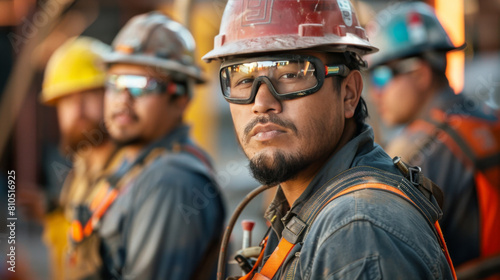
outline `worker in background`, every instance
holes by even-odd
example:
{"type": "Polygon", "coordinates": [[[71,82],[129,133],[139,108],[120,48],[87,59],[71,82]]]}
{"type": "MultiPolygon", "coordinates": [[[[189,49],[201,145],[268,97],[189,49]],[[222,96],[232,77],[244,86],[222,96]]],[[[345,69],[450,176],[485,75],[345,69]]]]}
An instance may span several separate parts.
{"type": "Polygon", "coordinates": [[[99,279],[211,279],[215,276],[215,268],[218,244],[222,232],[225,215],[222,198],[216,183],[209,158],[189,137],[189,128],[183,122],[183,115],[192,96],[195,83],[204,83],[202,72],[194,61],[195,43],[189,31],[180,24],[157,12],[135,16],[119,32],[113,42],[113,52],[105,58],[108,67],[105,100],[105,122],[111,138],[120,148],[124,158],[118,170],[98,183],[96,187],[99,191],[89,202],[79,206],[72,225],[73,252],[67,264],[77,271],[72,278],[85,279],[92,277],[99,279]],[[88,258],[97,253],[99,258],[88,258]]]}
{"type": "Polygon", "coordinates": [[[369,42],[350,2],[343,0],[274,1],[272,5],[263,0],[260,5],[251,5],[244,1],[229,0],[223,15],[219,34],[215,39],[214,49],[202,58],[208,61],[221,60],[220,79],[222,93],[229,105],[237,138],[250,163],[252,175],[264,185],[279,185],[276,194],[265,215],[272,227],[262,254],[253,271],[241,279],[369,279],[453,279],[453,266],[447,260],[444,246],[433,225],[442,213],[431,191],[437,192],[435,187],[418,175],[417,169],[392,160],[374,141],[372,128],[364,122],[368,113],[362,96],[363,82],[360,70],[366,64],[360,56],[377,51],[369,42]]]}
{"type": "MultiPolygon", "coordinates": [[[[40,99],[43,104],[56,107],[61,138],[60,143],[60,152],[72,160],[73,168],[65,180],[59,203],[49,213],[42,194],[36,202],[31,204],[31,209],[43,217],[45,226],[43,238],[48,245],[51,258],[52,274],[52,279],[64,279],[65,269],[64,258],[68,243],[69,226],[74,214],[73,209],[90,195],[96,182],[111,166],[111,158],[115,151],[115,146],[110,140],[103,122],[104,85],[106,77],[105,66],[102,60],[104,55],[109,54],[111,47],[93,38],[81,36],[69,39],[53,53],[46,67],[40,99]]],[[[37,194],[30,194],[31,199],[37,194]]],[[[28,194],[24,194],[25,201],[28,194]]]]}
{"type": "Polygon", "coordinates": [[[482,260],[500,254],[500,187],[500,123],[498,119],[498,112],[493,112],[485,106],[485,100],[465,98],[463,94],[455,94],[448,82],[445,72],[447,64],[446,55],[448,51],[457,50],[438,20],[432,7],[420,2],[401,3],[380,12],[372,22],[378,24],[373,30],[377,31],[371,37],[373,44],[380,48],[379,52],[368,58],[372,81],[371,94],[382,120],[389,126],[404,125],[404,130],[387,144],[386,151],[391,155],[398,155],[411,164],[420,166],[424,174],[441,187],[444,193],[443,217],[440,221],[454,265],[459,266],[471,261],[482,260]]]}

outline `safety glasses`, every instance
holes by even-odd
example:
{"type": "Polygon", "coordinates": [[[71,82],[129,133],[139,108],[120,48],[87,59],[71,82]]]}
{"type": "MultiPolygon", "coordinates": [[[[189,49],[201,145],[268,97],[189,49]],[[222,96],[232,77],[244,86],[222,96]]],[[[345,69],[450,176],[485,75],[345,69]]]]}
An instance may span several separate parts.
{"type": "Polygon", "coordinates": [[[316,57],[304,55],[277,55],[249,59],[229,60],[222,64],[219,75],[223,96],[228,102],[238,104],[248,104],[253,103],[257,92],[262,83],[266,84],[273,96],[279,100],[288,100],[309,95],[318,91],[322,86],[326,77],[335,76],[346,76],[350,73],[346,65],[341,64],[337,65],[324,65],[320,59],[316,57]]]}
{"type": "Polygon", "coordinates": [[[152,94],[160,94],[165,92],[169,83],[167,83],[154,78],[145,76],[137,75],[115,75],[109,75],[107,79],[107,88],[108,92],[117,93],[124,91],[129,92],[132,97],[136,98],[147,95],[152,94]]]}
{"type": "Polygon", "coordinates": [[[393,64],[389,65],[384,65],[378,66],[373,68],[370,73],[372,82],[375,87],[381,88],[385,87],[395,76],[412,72],[416,70],[421,60],[422,59],[414,57],[412,58],[405,59],[393,64]]]}

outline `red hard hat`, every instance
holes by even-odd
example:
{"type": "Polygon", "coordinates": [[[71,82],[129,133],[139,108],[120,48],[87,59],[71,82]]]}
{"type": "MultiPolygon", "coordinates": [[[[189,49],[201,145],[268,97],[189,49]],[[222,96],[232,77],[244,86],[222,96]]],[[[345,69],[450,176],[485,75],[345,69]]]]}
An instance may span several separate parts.
{"type": "Polygon", "coordinates": [[[220,33],[215,37],[214,48],[202,58],[208,62],[214,59],[221,59],[225,57],[257,53],[291,50],[314,48],[319,48],[334,52],[352,51],[360,55],[376,52],[376,48],[369,43],[365,31],[360,25],[355,12],[349,0],[262,0],[258,1],[246,0],[228,0],[221,22],[220,33]]]}

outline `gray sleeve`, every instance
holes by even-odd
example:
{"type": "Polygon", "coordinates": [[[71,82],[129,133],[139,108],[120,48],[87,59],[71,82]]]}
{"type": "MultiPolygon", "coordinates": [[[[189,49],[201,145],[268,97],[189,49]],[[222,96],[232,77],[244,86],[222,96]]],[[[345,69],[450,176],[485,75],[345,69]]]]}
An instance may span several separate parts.
{"type": "Polygon", "coordinates": [[[158,170],[139,176],[136,183],[137,193],[132,204],[131,214],[125,222],[125,259],[123,274],[123,279],[190,279],[200,261],[203,257],[206,249],[215,236],[220,234],[223,221],[223,210],[220,195],[210,181],[203,176],[183,169],[173,167],[168,169],[158,170]]]}
{"type": "Polygon", "coordinates": [[[404,236],[395,236],[367,221],[354,221],[347,224],[333,234],[320,245],[308,276],[304,279],[437,279],[429,267],[418,254],[403,241],[404,236]]]}
{"type": "Polygon", "coordinates": [[[450,271],[444,255],[430,227],[418,210],[402,199],[394,195],[381,191],[363,190],[340,197],[330,204],[322,211],[313,225],[304,244],[309,250],[303,250],[300,256],[300,272],[303,279],[444,279],[451,279],[450,271]]]}

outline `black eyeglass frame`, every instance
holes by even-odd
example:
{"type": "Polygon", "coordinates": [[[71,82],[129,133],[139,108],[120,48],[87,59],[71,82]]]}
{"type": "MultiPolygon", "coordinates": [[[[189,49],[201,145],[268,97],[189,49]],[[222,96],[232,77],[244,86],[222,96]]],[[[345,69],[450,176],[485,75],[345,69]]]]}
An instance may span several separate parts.
{"type": "Polygon", "coordinates": [[[309,95],[318,91],[323,85],[325,78],[335,76],[339,76],[346,77],[351,70],[344,64],[325,65],[319,58],[310,55],[292,54],[283,54],[281,55],[266,56],[249,58],[240,58],[230,59],[222,63],[219,72],[219,77],[222,94],[227,102],[235,104],[249,104],[253,103],[258,90],[262,83],[265,83],[275,98],[279,100],[289,100],[309,95]],[[251,93],[248,99],[233,98],[226,96],[225,91],[224,84],[222,76],[224,71],[234,65],[262,61],[283,61],[281,60],[300,61],[310,61],[315,67],[314,75],[316,76],[317,84],[312,88],[284,94],[279,94],[275,89],[270,79],[266,76],[259,76],[254,79],[251,90],[251,93]],[[323,69],[326,71],[319,71],[323,69]]]}

